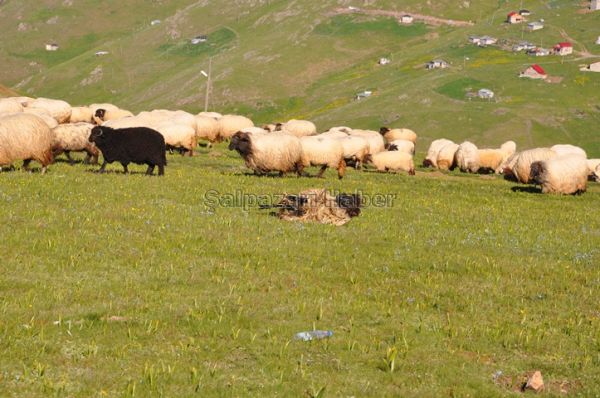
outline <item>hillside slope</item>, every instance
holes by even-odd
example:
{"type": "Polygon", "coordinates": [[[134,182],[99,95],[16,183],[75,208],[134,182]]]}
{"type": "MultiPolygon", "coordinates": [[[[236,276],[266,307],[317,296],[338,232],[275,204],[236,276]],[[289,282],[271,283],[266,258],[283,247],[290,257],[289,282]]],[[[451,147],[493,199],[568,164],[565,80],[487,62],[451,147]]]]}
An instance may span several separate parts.
{"type": "Polygon", "coordinates": [[[181,108],[195,112],[203,107],[206,80],[202,74],[212,56],[214,83],[210,107],[223,112],[233,111],[248,114],[260,123],[294,117],[315,119],[321,130],[335,124],[374,128],[381,124],[410,125],[427,141],[439,136],[472,140],[483,145],[494,145],[510,138],[525,146],[570,142],[581,144],[593,156],[600,156],[600,74],[579,72],[579,65],[600,60],[600,47],[593,43],[600,33],[600,13],[583,12],[585,3],[562,0],[528,2],[532,20],[544,19],[546,26],[542,31],[531,32],[502,23],[507,13],[520,7],[521,1],[377,1],[240,0],[235,2],[177,0],[166,2],[128,1],[126,5],[102,4],[86,0],[6,1],[0,5],[0,28],[5,32],[0,54],[7,64],[0,71],[0,81],[28,95],[60,97],[76,104],[108,100],[135,111],[152,108],[181,108]],[[493,47],[481,48],[466,43],[469,34],[487,34],[512,42],[524,39],[545,47],[566,39],[574,43],[576,54],[563,58],[556,57],[534,58],[493,47]],[[401,27],[394,18],[406,12],[469,22],[466,26],[425,24],[420,21],[401,27]],[[544,67],[557,83],[526,81],[516,75],[534,61],[544,67]],[[467,100],[466,91],[490,88],[496,93],[496,101],[467,100]],[[422,65],[437,57],[452,63],[450,69],[427,71],[422,65]],[[188,39],[201,34],[208,34],[208,43],[192,46],[188,39]],[[356,92],[371,89],[374,96],[355,102],[356,92]],[[60,44],[58,52],[46,52],[43,47],[48,41],[60,44]],[[391,59],[391,64],[382,67],[375,64],[382,55],[391,59]],[[348,6],[360,7],[359,12],[348,13],[348,6]],[[109,51],[107,56],[95,56],[96,51],[109,51]],[[157,19],[162,23],[152,26],[150,21],[157,19]]]}

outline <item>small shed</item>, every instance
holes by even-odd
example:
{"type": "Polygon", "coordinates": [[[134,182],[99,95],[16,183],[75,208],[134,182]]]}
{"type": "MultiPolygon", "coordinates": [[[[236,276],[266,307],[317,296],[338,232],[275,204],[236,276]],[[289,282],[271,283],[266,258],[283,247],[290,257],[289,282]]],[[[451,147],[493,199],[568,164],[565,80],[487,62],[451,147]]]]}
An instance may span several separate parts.
{"type": "Polygon", "coordinates": [[[520,14],[518,12],[514,12],[514,11],[507,15],[507,22],[510,24],[514,24],[521,23],[524,21],[524,17],[520,14]]]}
{"type": "Polygon", "coordinates": [[[479,45],[482,46],[492,45],[497,43],[498,39],[490,36],[481,36],[479,45]]]}
{"type": "Polygon", "coordinates": [[[99,51],[94,54],[97,56],[102,56],[107,55],[110,53],[107,51],[99,51]]]}
{"type": "Polygon", "coordinates": [[[527,41],[522,41],[513,46],[513,51],[517,52],[522,51],[528,51],[535,50],[536,46],[534,44],[527,41]]]}
{"type": "Polygon", "coordinates": [[[381,65],[386,65],[390,63],[391,61],[390,59],[383,57],[379,59],[378,64],[381,65]]]}
{"type": "Polygon", "coordinates": [[[533,64],[528,68],[524,71],[520,73],[519,77],[523,77],[533,79],[546,79],[548,76],[544,69],[540,66],[536,64],[533,64]]]}
{"type": "Polygon", "coordinates": [[[595,43],[595,44],[600,45],[600,36],[599,36],[595,43]]]}
{"type": "Polygon", "coordinates": [[[528,50],[527,54],[530,55],[538,57],[543,56],[549,56],[550,54],[550,50],[545,48],[538,47],[528,50]]]}
{"type": "Polygon", "coordinates": [[[519,15],[523,16],[527,16],[531,15],[531,12],[529,10],[525,9],[521,9],[519,12],[519,15]]]}
{"type": "Polygon", "coordinates": [[[58,44],[54,43],[50,43],[52,44],[46,44],[45,47],[46,51],[57,51],[59,48],[58,44]]]}
{"type": "Polygon", "coordinates": [[[569,55],[573,53],[573,47],[571,43],[569,42],[562,42],[555,45],[553,49],[555,54],[562,56],[564,56],[569,55]]]}
{"type": "Polygon", "coordinates": [[[591,64],[586,67],[584,67],[580,69],[581,71],[596,72],[600,72],[600,61],[591,64]]]}
{"type": "Polygon", "coordinates": [[[201,35],[197,36],[192,39],[191,40],[191,44],[195,45],[209,41],[208,40],[208,36],[206,35],[201,35]]]}
{"type": "Polygon", "coordinates": [[[490,99],[494,98],[495,95],[493,91],[489,89],[483,88],[478,91],[478,97],[484,99],[490,99]]]}
{"type": "Polygon", "coordinates": [[[544,26],[543,22],[539,21],[535,21],[527,24],[527,26],[530,31],[534,31],[543,29],[544,27],[544,26]]]}
{"type": "Polygon", "coordinates": [[[400,18],[400,22],[404,24],[409,24],[413,22],[414,21],[414,17],[410,15],[406,14],[400,18]]]}
{"type": "Polygon", "coordinates": [[[151,22],[151,26],[153,26],[161,24],[161,20],[155,19],[157,20],[152,20],[151,22]]]}
{"type": "Polygon", "coordinates": [[[356,94],[355,99],[358,100],[359,100],[370,97],[372,95],[372,91],[366,90],[361,92],[360,92],[356,94]]]}
{"type": "Polygon", "coordinates": [[[430,70],[433,69],[444,69],[450,67],[449,63],[445,61],[440,59],[436,59],[431,61],[426,64],[426,69],[430,70]]]}

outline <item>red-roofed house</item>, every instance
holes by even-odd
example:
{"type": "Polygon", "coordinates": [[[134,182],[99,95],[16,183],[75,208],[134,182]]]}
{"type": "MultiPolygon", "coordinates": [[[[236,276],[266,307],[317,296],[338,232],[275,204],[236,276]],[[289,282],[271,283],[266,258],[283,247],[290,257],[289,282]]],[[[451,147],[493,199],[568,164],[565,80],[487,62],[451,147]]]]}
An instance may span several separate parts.
{"type": "Polygon", "coordinates": [[[524,21],[524,17],[520,14],[517,12],[512,12],[507,15],[507,22],[511,24],[513,24],[520,23],[524,21]]]}
{"type": "Polygon", "coordinates": [[[519,77],[524,77],[532,79],[545,79],[547,78],[547,74],[544,69],[540,66],[536,64],[535,64],[533,65],[532,65],[524,71],[520,73],[519,77]]]}
{"type": "Polygon", "coordinates": [[[567,42],[561,42],[554,46],[554,50],[555,54],[563,56],[568,55],[573,53],[573,47],[571,43],[567,42]]]}

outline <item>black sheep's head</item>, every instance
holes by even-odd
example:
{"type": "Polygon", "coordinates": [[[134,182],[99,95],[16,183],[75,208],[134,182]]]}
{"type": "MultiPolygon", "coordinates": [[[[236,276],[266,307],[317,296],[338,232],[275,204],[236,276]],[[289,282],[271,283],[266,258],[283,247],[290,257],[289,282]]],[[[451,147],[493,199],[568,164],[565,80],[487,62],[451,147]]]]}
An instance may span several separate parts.
{"type": "Polygon", "coordinates": [[[241,155],[245,158],[245,157],[249,156],[252,152],[252,147],[249,133],[240,132],[236,132],[232,137],[229,144],[228,149],[231,150],[235,150],[241,155]]]}
{"type": "Polygon", "coordinates": [[[539,161],[538,161],[531,163],[530,180],[533,182],[539,184],[541,183],[540,178],[543,172],[544,166],[543,167],[543,162],[539,161]]]}
{"type": "Polygon", "coordinates": [[[106,114],[106,110],[104,109],[97,109],[95,113],[95,117],[99,118],[103,120],[104,120],[105,114],[106,114]]]}
{"type": "Polygon", "coordinates": [[[360,215],[362,203],[362,197],[358,194],[348,194],[342,193],[336,196],[336,202],[339,207],[345,210],[347,214],[351,217],[355,217],[360,215]]]}
{"type": "Polygon", "coordinates": [[[396,144],[392,144],[386,149],[389,151],[398,151],[398,146],[396,144]]]}
{"type": "Polygon", "coordinates": [[[97,142],[102,140],[104,135],[103,127],[99,126],[95,126],[97,127],[92,128],[91,133],[89,137],[89,142],[97,143],[97,142]]]}
{"type": "Polygon", "coordinates": [[[381,127],[379,131],[381,135],[384,135],[390,131],[391,130],[387,127],[381,127]]]}

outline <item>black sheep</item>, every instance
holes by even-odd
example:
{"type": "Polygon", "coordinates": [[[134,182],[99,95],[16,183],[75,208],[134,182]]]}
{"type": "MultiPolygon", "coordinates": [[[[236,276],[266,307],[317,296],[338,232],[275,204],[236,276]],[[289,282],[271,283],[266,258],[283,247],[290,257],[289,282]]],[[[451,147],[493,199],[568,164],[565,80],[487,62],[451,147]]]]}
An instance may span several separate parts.
{"type": "Polygon", "coordinates": [[[156,165],[159,169],[158,175],[164,175],[164,166],[167,164],[166,159],[166,147],[164,137],[158,132],[149,128],[141,127],[114,129],[104,126],[96,126],[92,130],[88,141],[95,143],[102,153],[104,161],[98,172],[103,173],[107,164],[116,161],[120,162],[124,168],[124,172],[128,173],[128,163],[144,164],[148,164],[147,175],[152,175],[156,165]]]}

